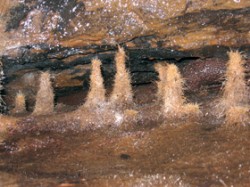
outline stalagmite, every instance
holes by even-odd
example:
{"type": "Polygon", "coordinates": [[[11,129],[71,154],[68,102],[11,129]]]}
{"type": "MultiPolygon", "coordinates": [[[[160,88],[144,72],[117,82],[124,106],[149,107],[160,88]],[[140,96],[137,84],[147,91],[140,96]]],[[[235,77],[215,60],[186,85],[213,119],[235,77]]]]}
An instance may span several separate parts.
{"type": "Polygon", "coordinates": [[[132,104],[133,100],[133,93],[131,84],[131,80],[130,75],[127,69],[126,70],[125,59],[126,57],[125,52],[123,48],[119,47],[118,51],[115,58],[116,64],[116,73],[114,83],[113,90],[110,97],[110,102],[114,105],[119,107],[123,107],[132,104]]]}
{"type": "Polygon", "coordinates": [[[15,99],[15,106],[13,110],[12,111],[13,114],[16,114],[25,113],[26,111],[25,95],[20,91],[19,91],[16,96],[15,99]]]}
{"type": "Polygon", "coordinates": [[[157,68],[157,70],[159,74],[160,83],[158,83],[158,98],[163,101],[162,109],[165,116],[166,117],[183,117],[187,115],[199,114],[199,106],[196,104],[186,103],[186,99],[184,95],[183,89],[184,83],[183,79],[176,65],[172,64],[167,64],[167,66],[162,66],[162,65],[157,68]]]}
{"type": "Polygon", "coordinates": [[[101,61],[98,59],[96,58],[92,60],[92,69],[90,79],[90,89],[85,103],[84,106],[89,107],[94,107],[101,106],[105,101],[105,92],[106,92],[104,87],[103,80],[101,72],[101,61]]]}
{"type": "Polygon", "coordinates": [[[225,80],[225,85],[223,89],[223,94],[215,108],[216,108],[216,112],[219,118],[221,117],[225,117],[225,120],[226,124],[232,124],[245,123],[247,119],[247,114],[249,111],[249,101],[248,90],[245,79],[245,69],[244,64],[245,62],[240,53],[241,52],[235,51],[231,51],[227,54],[229,55],[229,60],[227,64],[227,68],[225,76],[226,82],[225,80]]]}
{"type": "Polygon", "coordinates": [[[50,73],[48,72],[43,72],[42,74],[41,72],[40,80],[39,89],[36,96],[36,101],[33,113],[35,115],[43,115],[52,114],[54,110],[54,94],[52,84],[50,78],[50,73]]]}

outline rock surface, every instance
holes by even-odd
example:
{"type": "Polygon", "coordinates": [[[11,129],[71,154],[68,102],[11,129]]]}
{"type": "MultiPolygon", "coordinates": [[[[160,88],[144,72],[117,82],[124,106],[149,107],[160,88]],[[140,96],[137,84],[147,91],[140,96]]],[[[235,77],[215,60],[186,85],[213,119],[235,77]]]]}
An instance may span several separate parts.
{"type": "Polygon", "coordinates": [[[105,86],[110,88],[115,73],[114,60],[114,55],[117,49],[117,44],[125,47],[128,58],[127,63],[132,75],[132,81],[133,85],[150,83],[158,79],[153,67],[154,63],[161,61],[167,61],[178,64],[182,68],[184,77],[191,80],[187,80],[187,87],[193,90],[205,85],[210,85],[222,80],[224,65],[227,58],[226,52],[231,49],[237,49],[243,52],[248,60],[250,53],[249,47],[250,39],[250,1],[222,0],[167,0],[84,0],[57,0],[53,1],[45,0],[7,0],[0,3],[0,52],[6,77],[4,83],[6,95],[5,100],[11,101],[18,90],[22,90],[28,97],[32,104],[36,91],[37,80],[40,71],[49,70],[51,71],[57,96],[69,94],[76,90],[82,90],[83,86],[87,88],[90,70],[90,59],[97,56],[103,61],[102,72],[105,79],[105,86]],[[203,74],[197,73],[193,78],[191,69],[196,72],[201,72],[205,68],[207,63],[210,69],[203,74]]]}

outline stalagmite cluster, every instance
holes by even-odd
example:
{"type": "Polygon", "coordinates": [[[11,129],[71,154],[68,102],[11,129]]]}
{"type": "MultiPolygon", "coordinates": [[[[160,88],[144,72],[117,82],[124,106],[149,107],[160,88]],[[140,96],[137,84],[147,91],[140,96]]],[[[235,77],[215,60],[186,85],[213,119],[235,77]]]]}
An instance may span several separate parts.
{"type": "Polygon", "coordinates": [[[92,62],[90,80],[90,88],[87,96],[86,101],[83,107],[92,107],[94,108],[98,106],[99,107],[106,106],[105,103],[110,107],[121,108],[127,106],[133,102],[133,94],[130,75],[127,69],[126,68],[125,59],[126,57],[125,52],[123,48],[119,47],[117,53],[115,57],[116,69],[116,73],[112,92],[110,95],[110,97],[106,99],[105,93],[106,93],[103,82],[103,78],[101,72],[101,62],[100,60],[96,58],[91,61],[92,62]]]}
{"type": "Polygon", "coordinates": [[[126,57],[124,49],[118,46],[118,51],[115,57],[116,74],[115,76],[113,88],[111,93],[106,99],[106,91],[104,87],[102,74],[101,73],[101,61],[96,58],[91,61],[92,65],[90,79],[90,88],[88,94],[86,98],[86,102],[76,111],[77,118],[81,119],[81,124],[89,123],[93,124],[92,127],[112,124],[116,126],[120,126],[124,121],[133,120],[136,118],[137,111],[133,110],[130,108],[133,101],[133,94],[130,75],[126,67],[125,61],[126,57]],[[84,113],[88,113],[88,118],[82,115],[80,115],[84,113]],[[133,111],[133,113],[130,112],[133,111]]]}
{"type": "MultiPolygon", "coordinates": [[[[119,46],[115,57],[116,71],[113,88],[111,94],[107,97],[103,77],[101,71],[102,62],[97,58],[92,59],[91,63],[92,67],[90,78],[90,88],[84,104],[77,110],[73,113],[66,114],[64,120],[80,120],[81,127],[87,127],[92,124],[94,127],[113,126],[119,126],[124,123],[129,124],[135,124],[139,118],[143,120],[143,109],[133,103],[133,94],[130,74],[126,67],[125,61],[126,57],[124,49],[119,46]]],[[[249,123],[249,91],[245,79],[245,74],[244,61],[241,54],[237,51],[228,53],[229,59],[225,76],[226,81],[223,90],[222,95],[216,102],[215,108],[209,109],[216,112],[215,118],[224,119],[225,124],[245,124],[249,123]]],[[[155,64],[155,69],[158,73],[159,80],[157,82],[157,102],[160,115],[166,121],[169,119],[173,120],[178,119],[194,119],[191,117],[200,117],[201,112],[198,104],[188,103],[184,93],[184,81],[178,68],[176,65],[164,62],[155,64]]],[[[54,114],[54,93],[49,72],[42,72],[40,76],[39,85],[36,97],[36,101],[32,115],[35,116],[44,116],[54,114]]],[[[13,114],[22,114],[26,113],[25,95],[21,91],[16,94],[14,109],[10,112],[13,114]]],[[[1,115],[0,118],[1,122],[0,129],[6,129],[10,126],[14,126],[18,118],[14,118],[1,115]]],[[[3,88],[1,83],[3,76],[3,72],[0,68],[0,92],[3,88]]]]}

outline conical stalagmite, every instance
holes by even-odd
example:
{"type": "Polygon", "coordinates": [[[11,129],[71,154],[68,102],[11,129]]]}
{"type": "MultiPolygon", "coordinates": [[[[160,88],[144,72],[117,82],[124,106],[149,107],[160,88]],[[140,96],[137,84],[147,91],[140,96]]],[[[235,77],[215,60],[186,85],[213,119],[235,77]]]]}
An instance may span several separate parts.
{"type": "Polygon", "coordinates": [[[101,106],[105,101],[105,92],[106,92],[104,87],[103,80],[101,73],[101,61],[98,59],[96,58],[92,60],[92,69],[90,77],[90,89],[88,93],[86,101],[84,105],[84,106],[88,107],[92,107],[101,106]]]}
{"type": "Polygon", "coordinates": [[[227,124],[234,124],[242,122],[246,121],[242,119],[247,119],[247,113],[249,110],[249,101],[248,90],[245,79],[245,71],[244,64],[245,62],[240,53],[241,52],[235,51],[231,51],[227,54],[229,55],[229,60],[227,64],[227,68],[225,76],[226,81],[223,89],[223,93],[222,98],[221,98],[216,106],[216,112],[219,118],[225,116],[226,118],[225,120],[227,124]],[[238,118],[238,122],[237,121],[238,118]]]}
{"type": "Polygon", "coordinates": [[[39,89],[36,96],[36,101],[33,113],[35,115],[44,115],[53,113],[54,109],[54,94],[52,84],[50,78],[50,73],[48,72],[43,72],[42,74],[41,72],[40,80],[39,89]]]}
{"type": "Polygon", "coordinates": [[[20,91],[19,91],[16,96],[15,99],[15,107],[12,111],[12,113],[16,114],[25,113],[26,111],[25,95],[20,91]]]}
{"type": "Polygon", "coordinates": [[[179,71],[177,67],[173,64],[169,64],[167,65],[166,74],[166,79],[164,82],[164,91],[163,96],[164,108],[164,112],[172,116],[173,115],[179,115],[180,112],[182,112],[182,106],[184,105],[185,99],[183,91],[183,80],[179,71]]]}
{"type": "Polygon", "coordinates": [[[186,103],[186,99],[184,95],[183,88],[184,84],[183,79],[176,65],[172,64],[168,64],[166,68],[164,68],[166,72],[165,71],[166,76],[164,76],[163,83],[159,84],[164,88],[161,88],[163,93],[161,93],[162,95],[163,107],[163,112],[166,117],[182,117],[188,115],[198,114],[199,112],[199,106],[196,104],[186,103]]]}
{"type": "Polygon", "coordinates": [[[131,84],[131,80],[130,75],[126,68],[125,61],[125,56],[126,58],[125,52],[123,48],[119,47],[118,51],[115,58],[116,64],[116,73],[114,83],[113,90],[110,97],[110,101],[113,105],[122,107],[130,104],[133,102],[133,93],[131,84]]]}

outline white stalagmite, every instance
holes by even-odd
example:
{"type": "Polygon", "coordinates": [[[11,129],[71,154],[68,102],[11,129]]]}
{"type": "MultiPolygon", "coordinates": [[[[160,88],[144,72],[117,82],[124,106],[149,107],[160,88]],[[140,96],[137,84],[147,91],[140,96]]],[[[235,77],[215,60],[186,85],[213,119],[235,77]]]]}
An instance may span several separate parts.
{"type": "Polygon", "coordinates": [[[133,93],[131,84],[131,80],[130,73],[127,71],[125,61],[126,56],[123,48],[120,47],[119,46],[118,51],[115,57],[116,67],[116,73],[113,88],[110,98],[110,100],[111,104],[112,104],[119,107],[128,106],[126,105],[132,104],[133,100],[133,93]]]}
{"type": "Polygon", "coordinates": [[[175,115],[179,115],[182,110],[182,106],[184,105],[185,101],[185,99],[183,91],[183,80],[179,71],[176,65],[172,64],[168,64],[167,66],[166,73],[166,80],[164,81],[163,88],[164,93],[163,94],[164,112],[172,116],[175,115]]]}
{"type": "Polygon", "coordinates": [[[228,51],[229,60],[227,64],[227,68],[225,76],[226,82],[225,80],[225,85],[223,89],[223,93],[222,98],[221,98],[216,106],[216,112],[219,117],[221,117],[225,116],[225,120],[226,124],[232,124],[245,123],[247,120],[248,116],[247,114],[249,110],[249,101],[248,88],[245,79],[245,66],[244,68],[245,61],[242,57],[239,51],[231,51],[229,53],[228,51]]]}
{"type": "Polygon", "coordinates": [[[198,104],[186,103],[186,99],[183,92],[184,82],[182,77],[176,65],[172,64],[170,64],[164,65],[160,64],[155,66],[156,71],[158,71],[159,76],[159,80],[157,83],[158,89],[157,96],[159,101],[162,101],[162,111],[167,118],[169,117],[171,118],[188,116],[193,115],[197,116],[200,112],[198,104]]]}
{"type": "Polygon", "coordinates": [[[94,107],[101,106],[105,101],[105,90],[102,76],[101,71],[101,61],[97,58],[96,58],[92,60],[92,68],[90,78],[90,89],[87,96],[84,106],[89,107],[94,107]]]}
{"type": "Polygon", "coordinates": [[[50,114],[54,112],[54,94],[52,84],[50,78],[50,73],[48,72],[42,72],[40,76],[40,82],[38,91],[36,97],[36,101],[33,113],[35,115],[45,115],[50,114]]]}

